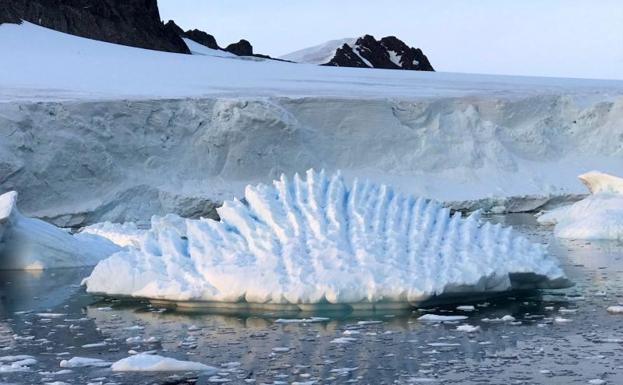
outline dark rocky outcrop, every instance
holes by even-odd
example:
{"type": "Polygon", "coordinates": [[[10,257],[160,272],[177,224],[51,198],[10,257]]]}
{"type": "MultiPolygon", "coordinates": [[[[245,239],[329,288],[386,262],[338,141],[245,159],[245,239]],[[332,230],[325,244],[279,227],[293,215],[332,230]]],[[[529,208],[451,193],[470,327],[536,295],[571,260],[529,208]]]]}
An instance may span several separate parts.
{"type": "Polygon", "coordinates": [[[209,48],[214,49],[220,49],[214,36],[207,33],[203,31],[196,29],[192,29],[194,30],[189,30],[184,33],[186,37],[203,45],[209,48]]]}
{"type": "Polygon", "coordinates": [[[425,71],[435,71],[427,58],[420,49],[410,47],[402,41],[394,36],[389,36],[377,41],[372,35],[365,35],[357,40],[353,46],[346,44],[336,50],[334,57],[324,65],[331,66],[367,68],[397,69],[425,71]]]}
{"type": "Polygon", "coordinates": [[[253,56],[253,48],[249,41],[243,39],[238,42],[228,45],[224,50],[239,56],[253,56]]]}
{"type": "Polygon", "coordinates": [[[0,23],[5,22],[18,23],[23,20],[66,33],[97,40],[136,47],[170,52],[185,53],[190,53],[180,36],[164,26],[161,20],[156,0],[0,0],[0,23]]]}

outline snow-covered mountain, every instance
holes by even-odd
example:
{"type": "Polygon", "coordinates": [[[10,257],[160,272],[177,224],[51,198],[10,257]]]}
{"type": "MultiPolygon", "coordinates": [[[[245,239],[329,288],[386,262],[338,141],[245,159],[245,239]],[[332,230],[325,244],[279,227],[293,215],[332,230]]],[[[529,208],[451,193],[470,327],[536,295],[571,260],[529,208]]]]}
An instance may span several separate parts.
{"type": "Polygon", "coordinates": [[[355,38],[345,38],[341,39],[333,40],[315,46],[303,49],[281,56],[279,58],[299,63],[304,63],[320,65],[328,63],[334,57],[337,50],[345,44],[352,45],[358,40],[355,38]]]}
{"type": "Polygon", "coordinates": [[[377,40],[372,35],[365,35],[356,39],[350,38],[334,40],[312,47],[293,52],[280,58],[296,62],[343,67],[398,69],[426,71],[435,71],[428,59],[420,49],[411,47],[396,37],[390,36],[377,40]]]}

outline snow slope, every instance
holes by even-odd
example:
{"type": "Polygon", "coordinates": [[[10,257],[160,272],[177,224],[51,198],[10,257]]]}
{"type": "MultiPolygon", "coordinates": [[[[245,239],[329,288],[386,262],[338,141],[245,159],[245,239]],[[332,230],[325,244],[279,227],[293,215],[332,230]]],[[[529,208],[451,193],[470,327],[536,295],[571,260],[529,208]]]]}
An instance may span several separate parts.
{"type": "Polygon", "coordinates": [[[393,185],[402,192],[454,203],[458,208],[495,207],[513,211],[538,208],[555,197],[586,192],[575,176],[593,168],[623,175],[623,113],[623,82],[535,78],[323,67],[271,61],[253,61],[203,55],[180,55],[138,49],[82,39],[26,23],[0,25],[0,50],[12,53],[0,59],[0,190],[20,190],[20,206],[27,215],[46,218],[61,226],[82,226],[102,221],[147,223],[151,215],[173,212],[185,217],[214,216],[217,203],[242,195],[246,183],[268,182],[284,172],[290,174],[311,168],[342,169],[346,178],[367,177],[393,185]]]}
{"type": "Polygon", "coordinates": [[[169,98],[233,95],[237,97],[254,96],[333,96],[357,98],[373,98],[396,97],[404,98],[479,95],[530,95],[566,91],[583,91],[591,93],[605,90],[621,94],[623,82],[449,74],[399,73],[392,71],[366,71],[362,69],[329,68],[271,61],[228,60],[211,56],[174,54],[133,48],[95,41],[61,33],[28,23],[22,25],[0,24],[0,50],[12,53],[4,56],[0,64],[0,100],[55,100],[74,99],[169,98]]]}
{"type": "Polygon", "coordinates": [[[34,270],[48,268],[70,267],[95,265],[98,261],[120,250],[120,248],[104,238],[87,234],[74,236],[63,230],[40,220],[24,217],[16,208],[17,192],[8,192],[0,196],[0,270],[10,270],[19,269],[34,270]]]}
{"type": "Polygon", "coordinates": [[[539,217],[538,221],[543,224],[555,224],[554,232],[557,237],[572,239],[584,239],[588,240],[605,239],[617,240],[623,239],[623,179],[610,175],[595,171],[578,176],[584,182],[591,193],[588,197],[571,205],[558,208],[539,217]]]}
{"type": "Polygon", "coordinates": [[[319,65],[328,63],[334,56],[336,50],[345,44],[352,45],[356,42],[357,38],[344,38],[342,39],[332,40],[318,45],[298,50],[282,56],[279,58],[282,59],[292,61],[298,63],[302,63],[319,65]]]}
{"type": "Polygon", "coordinates": [[[544,247],[530,242],[507,228],[480,222],[478,212],[462,219],[460,213],[453,215],[435,202],[397,194],[389,186],[357,181],[347,185],[339,173],[331,176],[309,170],[304,180],[297,175],[291,180],[283,176],[271,185],[246,186],[245,205],[238,200],[228,201],[218,209],[221,221],[183,219],[173,215],[152,219],[152,230],[141,240],[140,247],[122,251],[99,263],[86,281],[87,292],[178,301],[210,301],[231,303],[305,305],[339,304],[416,303],[438,295],[499,292],[516,288],[562,288],[568,283],[556,260],[547,255],[544,247]]]}

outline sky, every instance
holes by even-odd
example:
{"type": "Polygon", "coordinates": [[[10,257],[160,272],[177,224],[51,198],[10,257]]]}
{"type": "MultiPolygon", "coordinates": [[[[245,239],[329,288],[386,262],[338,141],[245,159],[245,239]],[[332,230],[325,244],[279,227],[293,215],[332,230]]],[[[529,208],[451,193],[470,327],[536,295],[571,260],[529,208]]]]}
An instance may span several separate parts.
{"type": "Polygon", "coordinates": [[[245,37],[253,44],[255,52],[272,55],[276,57],[330,40],[371,34],[378,38],[394,34],[411,46],[421,47],[437,71],[522,75],[614,79],[623,79],[623,0],[358,0],[158,0],[162,20],[174,19],[183,29],[197,28],[214,35],[221,47],[245,37]]]}

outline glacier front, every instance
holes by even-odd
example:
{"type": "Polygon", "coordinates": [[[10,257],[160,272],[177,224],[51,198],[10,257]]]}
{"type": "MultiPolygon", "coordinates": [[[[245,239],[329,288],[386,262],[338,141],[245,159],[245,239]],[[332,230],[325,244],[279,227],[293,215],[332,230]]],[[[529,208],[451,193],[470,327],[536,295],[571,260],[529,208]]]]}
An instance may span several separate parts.
{"type": "Polygon", "coordinates": [[[394,304],[412,304],[441,295],[499,292],[514,289],[555,288],[567,286],[568,282],[556,260],[547,254],[544,247],[530,242],[508,228],[481,221],[477,212],[464,219],[459,212],[450,216],[450,211],[434,201],[396,193],[391,187],[356,180],[348,186],[339,172],[330,176],[309,170],[304,179],[297,175],[291,180],[283,176],[271,185],[246,186],[244,201],[236,200],[226,201],[218,210],[220,221],[209,219],[184,219],[175,215],[152,218],[152,229],[138,239],[139,245],[119,252],[100,262],[85,281],[88,292],[171,301],[257,305],[287,305],[304,310],[325,305],[340,305],[377,307],[394,304]]]}

